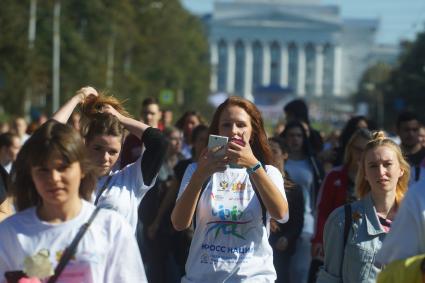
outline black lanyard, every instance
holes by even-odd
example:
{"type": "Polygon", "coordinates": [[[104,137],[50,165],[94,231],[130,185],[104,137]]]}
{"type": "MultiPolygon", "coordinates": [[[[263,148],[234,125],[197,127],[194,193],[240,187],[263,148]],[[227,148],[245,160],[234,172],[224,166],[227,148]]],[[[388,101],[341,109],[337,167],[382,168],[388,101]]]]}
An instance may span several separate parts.
{"type": "Polygon", "coordinates": [[[94,205],[97,206],[99,199],[103,193],[107,188],[112,177],[112,175],[109,175],[107,179],[102,187],[96,196],[95,200],[94,205]]]}

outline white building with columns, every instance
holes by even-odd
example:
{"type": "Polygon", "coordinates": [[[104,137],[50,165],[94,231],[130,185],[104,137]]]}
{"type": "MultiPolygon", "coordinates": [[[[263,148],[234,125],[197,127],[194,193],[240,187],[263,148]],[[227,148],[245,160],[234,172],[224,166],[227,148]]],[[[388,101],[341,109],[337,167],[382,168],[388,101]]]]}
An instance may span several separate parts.
{"type": "Polygon", "coordinates": [[[221,0],[215,2],[213,14],[207,22],[209,33],[211,69],[211,83],[210,88],[212,93],[223,92],[252,99],[252,95],[257,87],[273,85],[291,88],[296,96],[308,98],[312,97],[346,97],[355,91],[361,75],[370,64],[369,56],[375,45],[375,34],[378,27],[378,20],[363,19],[342,19],[338,6],[321,5],[319,0],[221,0]]]}

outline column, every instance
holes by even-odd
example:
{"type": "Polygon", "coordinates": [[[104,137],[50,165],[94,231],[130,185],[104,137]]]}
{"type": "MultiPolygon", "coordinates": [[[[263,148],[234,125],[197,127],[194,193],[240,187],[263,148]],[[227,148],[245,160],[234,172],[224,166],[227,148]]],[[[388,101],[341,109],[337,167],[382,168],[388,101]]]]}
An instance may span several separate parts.
{"type": "Polygon", "coordinates": [[[210,87],[210,91],[215,94],[218,90],[218,73],[217,75],[218,69],[218,47],[216,42],[212,42],[210,45],[210,60],[211,68],[210,87]]]}
{"type": "Polygon", "coordinates": [[[279,85],[283,87],[287,87],[288,85],[289,62],[288,47],[288,46],[284,41],[281,45],[280,64],[280,69],[279,67],[280,72],[279,85]]]}
{"type": "Polygon", "coordinates": [[[227,41],[227,68],[226,73],[227,77],[226,84],[226,90],[228,94],[234,94],[235,88],[235,45],[233,42],[229,41],[228,43],[227,41]]]}
{"type": "Polygon", "coordinates": [[[247,41],[248,42],[244,42],[244,52],[245,50],[244,59],[244,67],[245,65],[244,74],[244,88],[243,94],[245,99],[253,100],[252,92],[253,78],[253,56],[252,43],[247,41]]]}
{"type": "Polygon", "coordinates": [[[342,49],[340,46],[336,45],[334,46],[333,47],[333,94],[335,96],[341,96],[342,94],[341,82],[342,72],[342,49]]]}
{"type": "Polygon", "coordinates": [[[271,63],[270,44],[267,42],[262,42],[263,59],[262,62],[262,79],[261,81],[263,86],[267,86],[270,85],[271,67],[271,63]]]}
{"type": "Polygon", "coordinates": [[[322,96],[323,94],[323,85],[324,61],[323,46],[319,44],[318,44],[316,45],[315,46],[315,76],[314,87],[315,91],[314,92],[316,96],[322,96]]]}
{"type": "Polygon", "coordinates": [[[297,90],[297,95],[299,96],[303,96],[305,95],[305,91],[306,71],[306,63],[305,48],[304,44],[298,44],[297,47],[297,90]]]}

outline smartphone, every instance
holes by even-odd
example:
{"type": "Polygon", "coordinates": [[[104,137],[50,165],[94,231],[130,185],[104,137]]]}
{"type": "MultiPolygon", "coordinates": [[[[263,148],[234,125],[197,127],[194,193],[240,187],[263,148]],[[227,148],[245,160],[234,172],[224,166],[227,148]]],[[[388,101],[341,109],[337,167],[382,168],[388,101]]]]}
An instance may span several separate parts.
{"type": "Polygon", "coordinates": [[[209,135],[208,144],[208,148],[211,149],[219,147],[221,148],[214,154],[219,155],[224,155],[225,153],[225,145],[227,145],[228,141],[228,137],[216,135],[209,135]]]}
{"type": "Polygon", "coordinates": [[[5,282],[10,283],[15,283],[19,282],[20,279],[24,278],[28,278],[23,271],[8,271],[4,273],[4,275],[7,281],[5,282]]]}

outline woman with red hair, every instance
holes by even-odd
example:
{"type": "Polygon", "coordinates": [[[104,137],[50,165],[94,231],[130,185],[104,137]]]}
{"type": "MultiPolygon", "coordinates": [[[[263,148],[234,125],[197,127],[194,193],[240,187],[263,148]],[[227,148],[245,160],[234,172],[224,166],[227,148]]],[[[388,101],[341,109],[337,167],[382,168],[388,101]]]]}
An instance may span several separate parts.
{"type": "Polygon", "coordinates": [[[283,178],[278,169],[268,164],[272,164],[271,152],[265,132],[261,115],[253,103],[239,97],[231,97],[218,107],[215,113],[209,130],[210,134],[225,136],[229,138],[229,142],[221,149],[205,149],[198,162],[190,165],[185,172],[176,204],[172,214],[172,223],[177,230],[183,230],[189,227],[193,219],[195,230],[186,266],[186,273],[181,282],[240,282],[247,279],[255,281],[272,282],[277,278],[273,265],[272,249],[268,242],[268,224],[270,217],[284,223],[288,218],[288,207],[283,185],[283,178]]]}

